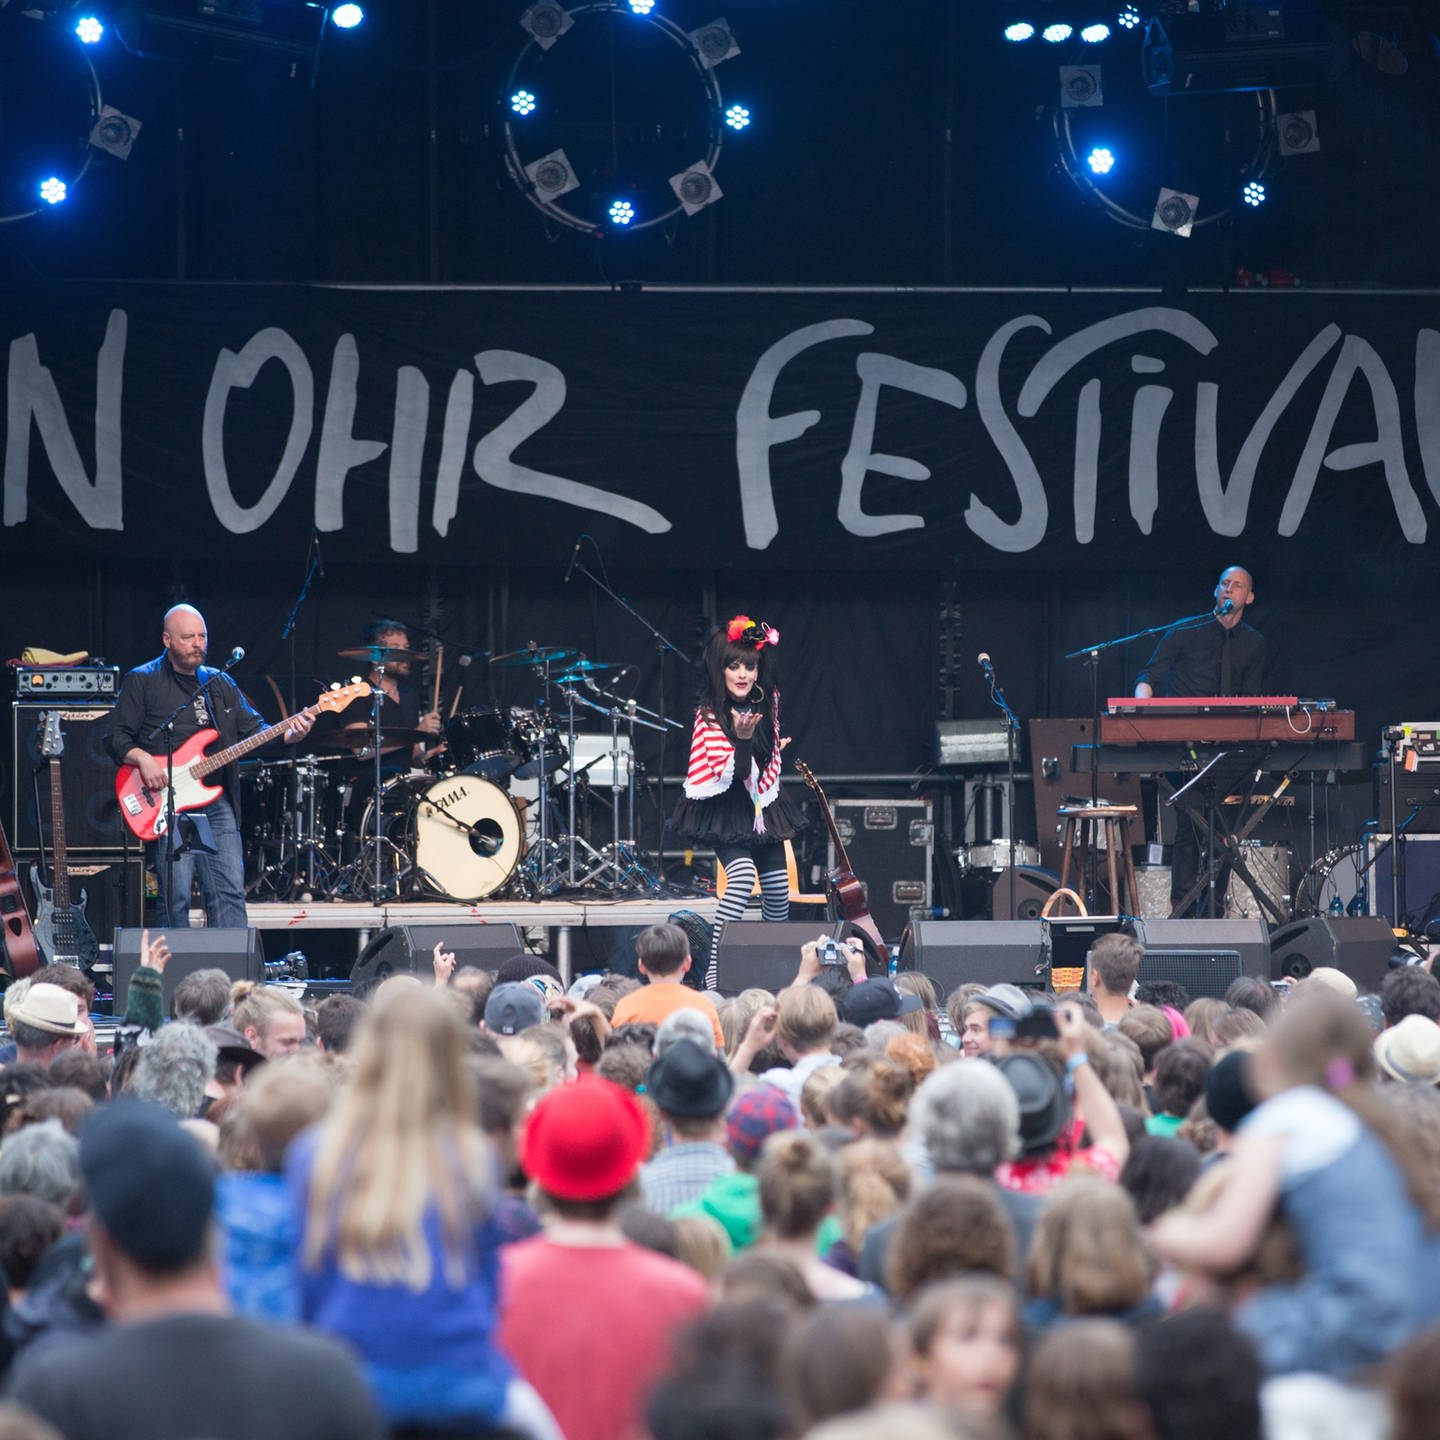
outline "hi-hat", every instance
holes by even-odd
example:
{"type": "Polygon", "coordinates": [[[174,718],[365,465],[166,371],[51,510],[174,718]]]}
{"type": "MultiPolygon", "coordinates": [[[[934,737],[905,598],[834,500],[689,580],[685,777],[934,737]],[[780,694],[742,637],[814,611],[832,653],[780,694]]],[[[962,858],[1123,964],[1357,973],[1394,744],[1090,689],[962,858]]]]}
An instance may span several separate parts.
{"type": "MultiPolygon", "coordinates": [[[[372,749],[374,742],[374,732],[369,726],[362,728],[348,729],[332,733],[324,738],[324,745],[352,751],[372,749]]],[[[419,743],[437,742],[439,737],[417,729],[398,728],[381,731],[380,739],[381,748],[386,749],[419,743]]]]}
{"type": "Polygon", "coordinates": [[[577,652],[556,647],[542,647],[530,646],[520,650],[493,657],[492,663],[500,663],[510,665],[528,665],[553,664],[568,659],[577,652]]]}
{"type": "Polygon", "coordinates": [[[337,655],[341,658],[352,660],[363,660],[375,665],[389,664],[398,661],[411,661],[425,658],[423,652],[403,648],[369,645],[338,650],[337,655]]]}
{"type": "Polygon", "coordinates": [[[564,683],[582,678],[587,673],[623,668],[616,663],[596,662],[582,659],[569,665],[565,673],[557,678],[557,683],[564,683]]]}

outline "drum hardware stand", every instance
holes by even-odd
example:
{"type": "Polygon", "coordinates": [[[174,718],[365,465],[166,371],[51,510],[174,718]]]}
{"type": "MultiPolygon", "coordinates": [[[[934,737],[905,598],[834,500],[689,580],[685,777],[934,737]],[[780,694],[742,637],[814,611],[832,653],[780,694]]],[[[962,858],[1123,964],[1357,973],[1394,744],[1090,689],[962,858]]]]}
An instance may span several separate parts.
{"type": "MultiPolygon", "coordinates": [[[[580,877],[577,847],[583,845],[592,859],[598,861],[601,855],[577,834],[576,793],[579,777],[574,762],[576,751],[576,706],[583,706],[601,714],[607,714],[606,709],[578,694],[574,680],[563,683],[557,682],[557,687],[565,697],[567,709],[567,736],[569,751],[566,786],[567,792],[567,833],[564,838],[566,858],[565,880],[569,886],[576,887],[584,883],[590,872],[584,877],[580,877]]],[[[540,793],[543,818],[545,789],[542,782],[540,793]]],[[[583,768],[587,770],[602,758],[598,758],[583,768]]]]}

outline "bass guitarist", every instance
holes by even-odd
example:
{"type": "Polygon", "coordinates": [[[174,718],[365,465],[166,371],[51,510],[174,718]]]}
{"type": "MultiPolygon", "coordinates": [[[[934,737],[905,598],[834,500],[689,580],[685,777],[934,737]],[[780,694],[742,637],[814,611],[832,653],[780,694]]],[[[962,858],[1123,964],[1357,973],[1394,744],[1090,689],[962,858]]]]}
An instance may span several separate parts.
{"type": "MultiPolygon", "coordinates": [[[[262,730],[266,723],[227,673],[205,665],[208,637],[203,615],[190,604],[179,604],[166,611],[162,623],[163,654],[126,674],[112,716],[106,744],[117,765],[134,765],[146,789],[162,796],[166,787],[166,742],[161,726],[178,709],[173,728],[174,750],[201,730],[218,730],[217,747],[227,747],[262,730]]],[[[149,848],[158,879],[160,924],[169,929],[188,927],[192,882],[198,871],[209,925],[219,927],[244,927],[247,923],[244,889],[244,861],[238,821],[239,800],[237,768],[231,764],[217,774],[224,791],[200,812],[210,830],[183,815],[149,848]]],[[[314,718],[302,712],[295,715],[282,736],[287,744],[295,744],[309,731],[314,718]]]]}

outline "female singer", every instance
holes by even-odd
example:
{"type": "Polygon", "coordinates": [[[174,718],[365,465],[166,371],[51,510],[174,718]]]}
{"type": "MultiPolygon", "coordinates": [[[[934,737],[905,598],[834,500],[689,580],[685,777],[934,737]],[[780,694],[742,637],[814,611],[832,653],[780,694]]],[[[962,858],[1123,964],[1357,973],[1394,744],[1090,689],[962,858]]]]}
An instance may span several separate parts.
{"type": "Polygon", "coordinates": [[[783,841],[793,837],[803,824],[797,808],[782,792],[780,782],[781,752],[790,741],[779,734],[779,698],[771,657],[780,637],[777,629],[740,614],[711,634],[702,658],[702,680],[683,795],[672,816],[672,830],[683,839],[713,847],[727,874],[727,890],[717,910],[706,978],[706,988],[716,988],[716,961],[724,926],[744,912],[758,875],[765,921],[787,920],[789,904],[783,841]]]}

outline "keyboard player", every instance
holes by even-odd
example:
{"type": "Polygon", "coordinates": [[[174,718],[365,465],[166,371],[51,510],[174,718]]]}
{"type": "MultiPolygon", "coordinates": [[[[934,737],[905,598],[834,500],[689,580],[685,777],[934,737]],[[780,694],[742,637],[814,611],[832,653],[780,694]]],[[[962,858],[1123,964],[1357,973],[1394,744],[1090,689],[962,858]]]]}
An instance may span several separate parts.
{"type": "MultiPolygon", "coordinates": [[[[1265,639],[1243,619],[1247,607],[1254,602],[1254,576],[1241,566],[1231,566],[1223,571],[1215,588],[1212,614],[1193,623],[1181,621],[1165,633],[1138,677],[1134,692],[1138,698],[1167,697],[1256,695],[1265,693],[1267,655],[1265,639]]],[[[1176,810],[1176,840],[1172,854],[1171,899],[1173,908],[1194,886],[1199,876],[1200,829],[1190,817],[1176,810]]]]}

